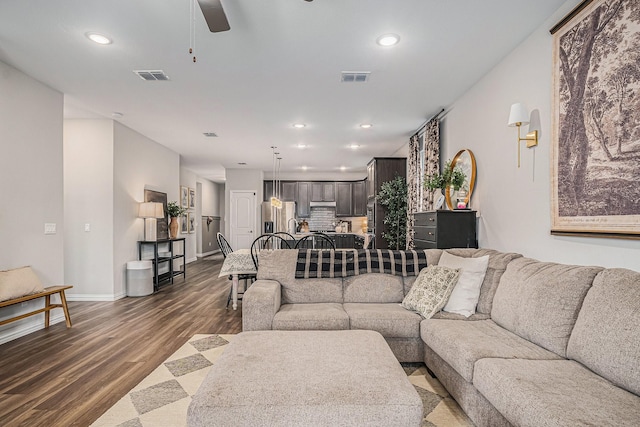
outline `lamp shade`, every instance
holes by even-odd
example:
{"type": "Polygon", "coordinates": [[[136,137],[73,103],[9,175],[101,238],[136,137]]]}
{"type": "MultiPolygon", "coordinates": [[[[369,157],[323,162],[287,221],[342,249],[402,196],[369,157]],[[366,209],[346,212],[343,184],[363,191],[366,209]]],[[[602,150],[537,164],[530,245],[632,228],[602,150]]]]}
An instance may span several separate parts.
{"type": "Polygon", "coordinates": [[[164,216],[163,204],[154,202],[145,202],[139,204],[139,210],[138,217],[143,218],[163,218],[164,216]]]}
{"type": "Polygon", "coordinates": [[[526,125],[529,124],[529,113],[526,106],[521,103],[516,103],[511,106],[509,118],[508,125],[512,127],[517,125],[518,122],[522,125],[526,125]]]}

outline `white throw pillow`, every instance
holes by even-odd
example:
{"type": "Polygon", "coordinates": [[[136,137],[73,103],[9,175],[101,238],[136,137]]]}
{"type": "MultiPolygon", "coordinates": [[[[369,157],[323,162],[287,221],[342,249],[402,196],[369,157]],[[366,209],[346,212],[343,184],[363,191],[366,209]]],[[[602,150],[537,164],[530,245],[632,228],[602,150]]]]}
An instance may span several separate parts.
{"type": "Polygon", "coordinates": [[[457,282],[460,271],[457,269],[453,269],[436,265],[431,265],[421,270],[415,282],[410,290],[403,300],[401,305],[405,308],[417,312],[427,319],[432,317],[436,312],[440,311],[445,304],[457,282]]]}
{"type": "Polygon", "coordinates": [[[480,290],[487,270],[489,259],[489,255],[476,258],[466,258],[453,255],[444,250],[438,264],[438,265],[453,268],[457,268],[461,269],[460,275],[456,284],[446,305],[444,306],[443,311],[460,314],[466,317],[468,317],[475,313],[476,308],[480,294],[480,290]]]}
{"type": "Polygon", "coordinates": [[[44,288],[38,277],[29,266],[4,271],[0,271],[0,301],[5,301],[44,291],[44,288]]]}

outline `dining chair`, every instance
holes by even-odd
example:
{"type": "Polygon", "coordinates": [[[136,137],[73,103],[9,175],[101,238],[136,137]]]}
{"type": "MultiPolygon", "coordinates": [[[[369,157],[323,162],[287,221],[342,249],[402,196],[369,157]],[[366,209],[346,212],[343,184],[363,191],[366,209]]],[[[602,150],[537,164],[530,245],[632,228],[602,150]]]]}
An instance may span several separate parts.
{"type": "Polygon", "coordinates": [[[291,246],[286,238],[282,237],[282,234],[268,233],[260,236],[254,240],[251,246],[251,253],[252,259],[257,271],[258,267],[258,256],[261,251],[270,250],[268,251],[279,249],[291,249],[291,246]]]}
{"type": "Polygon", "coordinates": [[[323,233],[313,233],[315,234],[310,234],[303,237],[296,242],[295,249],[331,249],[336,250],[335,243],[330,237],[323,233]]]}
{"type": "MultiPolygon", "coordinates": [[[[231,246],[222,233],[218,232],[216,236],[217,241],[220,248],[225,259],[233,250],[231,246]]],[[[248,286],[248,282],[253,282],[257,276],[254,274],[238,274],[238,280],[244,280],[244,290],[246,290],[248,286]]],[[[226,306],[227,310],[232,298],[232,285],[231,285],[226,306]]],[[[238,294],[238,300],[242,300],[242,296],[244,292],[238,294]]],[[[229,276],[229,280],[233,280],[233,276],[229,276]]]]}

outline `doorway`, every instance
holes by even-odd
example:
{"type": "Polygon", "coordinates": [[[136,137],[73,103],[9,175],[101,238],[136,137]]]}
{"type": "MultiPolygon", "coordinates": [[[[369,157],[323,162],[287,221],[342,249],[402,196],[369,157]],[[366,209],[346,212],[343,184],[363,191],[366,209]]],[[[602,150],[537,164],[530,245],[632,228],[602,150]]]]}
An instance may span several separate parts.
{"type": "Polygon", "coordinates": [[[230,191],[230,233],[231,245],[234,250],[239,249],[249,249],[253,241],[257,236],[254,232],[257,221],[257,200],[256,191],[230,191]]]}

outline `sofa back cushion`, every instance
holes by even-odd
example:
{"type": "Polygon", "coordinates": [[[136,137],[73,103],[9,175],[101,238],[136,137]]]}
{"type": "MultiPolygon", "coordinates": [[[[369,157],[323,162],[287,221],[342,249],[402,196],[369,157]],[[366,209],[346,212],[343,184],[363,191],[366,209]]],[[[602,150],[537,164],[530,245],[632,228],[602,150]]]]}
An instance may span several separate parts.
{"type": "Polygon", "coordinates": [[[598,274],[585,298],[569,341],[566,355],[617,385],[640,396],[640,273],[624,269],[607,269],[598,274]]]}
{"type": "Polygon", "coordinates": [[[35,273],[29,266],[28,266],[5,271],[0,271],[0,301],[5,301],[44,291],[44,288],[41,282],[35,273]]]}
{"type": "Polygon", "coordinates": [[[305,279],[296,279],[295,274],[298,250],[288,249],[268,251],[259,252],[259,266],[257,274],[257,279],[277,280],[282,286],[282,304],[303,303],[343,303],[343,287],[341,278],[305,279]]]}
{"type": "Polygon", "coordinates": [[[595,277],[603,269],[599,267],[586,267],[543,262],[527,258],[519,258],[510,262],[501,278],[493,303],[491,317],[500,326],[561,356],[566,358],[566,347],[585,295],[591,286],[595,277]]]}
{"type": "Polygon", "coordinates": [[[446,251],[451,254],[460,257],[477,258],[489,255],[489,261],[485,276],[480,290],[480,294],[476,310],[477,313],[490,314],[492,309],[493,300],[501,277],[505,271],[509,263],[513,260],[522,257],[522,254],[512,253],[506,253],[490,249],[447,249],[446,251]]]}
{"type": "Polygon", "coordinates": [[[369,273],[365,274],[353,276],[344,278],[344,303],[401,303],[404,297],[403,280],[402,276],[398,276],[378,273],[369,273]]]}

